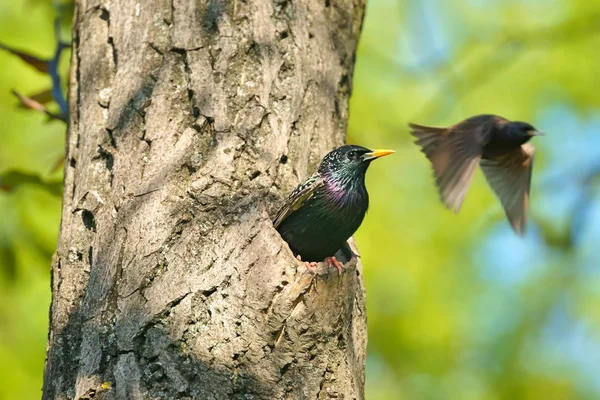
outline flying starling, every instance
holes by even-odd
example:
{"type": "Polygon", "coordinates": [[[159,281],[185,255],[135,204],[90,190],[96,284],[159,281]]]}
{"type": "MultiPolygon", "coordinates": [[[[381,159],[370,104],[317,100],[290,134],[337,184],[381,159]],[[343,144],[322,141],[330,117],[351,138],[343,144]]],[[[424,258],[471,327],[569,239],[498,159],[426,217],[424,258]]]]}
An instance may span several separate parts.
{"type": "Polygon", "coordinates": [[[471,182],[477,163],[481,166],[487,181],[501,202],[511,226],[517,234],[522,234],[525,229],[532,170],[535,148],[527,142],[534,136],[544,135],[526,122],[513,122],[495,115],[478,115],[446,128],[425,126],[409,123],[411,134],[417,138],[415,143],[420,146],[422,151],[432,163],[441,200],[447,208],[459,211],[471,182]]]}
{"type": "Polygon", "coordinates": [[[353,145],[346,145],[329,152],[321,162],[317,171],[293,191],[275,217],[274,222],[275,227],[294,253],[311,266],[316,262],[324,261],[341,271],[342,265],[333,255],[337,252],[361,225],[369,204],[369,199],[365,184],[365,174],[370,164],[374,159],[394,153],[392,150],[373,150],[353,145]]]}

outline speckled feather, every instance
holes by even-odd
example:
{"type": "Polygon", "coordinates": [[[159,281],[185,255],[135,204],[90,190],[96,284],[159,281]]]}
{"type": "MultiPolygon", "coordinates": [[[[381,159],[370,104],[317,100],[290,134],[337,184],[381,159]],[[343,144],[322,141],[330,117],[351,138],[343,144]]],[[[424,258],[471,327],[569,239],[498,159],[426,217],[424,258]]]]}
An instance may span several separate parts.
{"type": "Polygon", "coordinates": [[[323,185],[323,179],[318,171],[298,186],[295,189],[288,197],[285,202],[285,204],[278,212],[273,223],[276,228],[293,212],[299,209],[303,205],[305,201],[310,199],[314,195],[315,191],[323,185]]]}
{"type": "Polygon", "coordinates": [[[293,191],[275,217],[274,225],[295,254],[300,255],[303,261],[320,261],[335,254],[354,233],[362,222],[368,208],[369,200],[364,180],[366,171],[371,160],[359,162],[349,161],[348,154],[357,154],[361,156],[371,151],[361,146],[342,146],[326,155],[316,172],[293,191]]]}

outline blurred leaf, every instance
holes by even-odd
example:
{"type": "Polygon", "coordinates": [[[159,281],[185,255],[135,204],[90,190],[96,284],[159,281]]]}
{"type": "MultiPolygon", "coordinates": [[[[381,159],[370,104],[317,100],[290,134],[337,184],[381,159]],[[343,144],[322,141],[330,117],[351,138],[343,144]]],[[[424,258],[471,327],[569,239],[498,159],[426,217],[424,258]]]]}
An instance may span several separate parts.
{"type": "MultiPolygon", "coordinates": [[[[46,104],[52,101],[53,101],[53,96],[52,89],[48,89],[41,92],[25,97],[40,104],[46,104]]],[[[12,92],[15,94],[17,93],[12,92]]]]}
{"type": "Polygon", "coordinates": [[[12,244],[2,240],[0,243],[0,273],[5,274],[6,278],[10,281],[14,280],[16,275],[16,265],[15,256],[12,248],[12,244]]]}
{"type": "Polygon", "coordinates": [[[50,303],[49,268],[51,255],[55,248],[61,208],[62,174],[49,172],[64,155],[65,123],[46,123],[41,113],[19,112],[10,91],[14,89],[32,96],[23,96],[23,100],[36,102],[34,108],[48,107],[52,112],[63,113],[54,110],[56,101],[61,111],[65,105],[63,92],[65,87],[58,78],[66,76],[69,68],[69,52],[64,44],[59,46],[59,42],[69,42],[73,3],[69,0],[14,0],[0,2],[0,41],[11,46],[0,51],[0,107],[3,111],[2,144],[0,148],[0,235],[0,377],[0,399],[26,399],[39,398],[42,381],[48,322],[48,308],[50,303]],[[49,81],[52,79],[53,101],[49,101],[48,91],[49,81]],[[20,55],[34,64],[34,68],[24,64],[20,55]],[[51,66],[43,65],[46,56],[53,61],[51,66]],[[57,14],[61,22],[60,33],[55,23],[57,14]],[[47,68],[56,72],[39,74],[47,68]]]}
{"type": "Polygon", "coordinates": [[[54,195],[59,196],[62,194],[62,182],[45,182],[37,175],[25,172],[11,170],[0,174],[0,189],[6,191],[11,191],[24,184],[33,184],[38,185],[54,195]]]}
{"type": "Polygon", "coordinates": [[[370,0],[358,48],[349,115],[348,142],[374,147],[396,148],[398,156],[371,166],[367,178],[370,200],[369,214],[355,236],[363,259],[368,297],[369,357],[378,361],[367,364],[367,396],[370,400],[405,399],[516,399],[543,398],[582,399],[600,398],[600,385],[592,383],[600,371],[600,349],[600,328],[583,334],[578,330],[558,335],[550,325],[556,309],[568,294],[577,292],[577,302],[587,304],[580,319],[556,324],[567,327],[600,319],[600,289],[590,290],[599,279],[597,243],[600,232],[600,194],[586,189],[577,174],[597,162],[600,139],[600,98],[594,89],[600,85],[600,2],[552,0],[546,2],[430,0],[421,2],[370,0]],[[494,113],[511,119],[530,121],[549,135],[538,141],[530,209],[532,222],[526,238],[518,239],[511,233],[499,203],[478,171],[459,214],[447,212],[439,201],[429,163],[412,143],[407,122],[446,126],[478,113],[494,113]],[[579,241],[571,240],[571,228],[580,193],[588,205],[579,241]],[[562,171],[560,182],[555,188],[546,187],[543,176],[548,170],[562,171]],[[564,124],[565,116],[577,122],[564,124]],[[553,108],[568,109],[562,114],[553,108]]]}
{"type": "Polygon", "coordinates": [[[63,156],[56,161],[54,165],[49,172],[54,173],[58,171],[64,166],[65,159],[63,156]]]}
{"type": "Polygon", "coordinates": [[[32,55],[23,51],[17,50],[7,46],[0,43],[0,49],[5,50],[18,57],[38,71],[44,73],[49,73],[49,60],[42,59],[32,55]]]}
{"type": "MultiPolygon", "coordinates": [[[[15,213],[19,219],[21,227],[28,234],[23,236],[39,250],[50,258],[55,249],[58,233],[58,227],[60,222],[61,212],[61,197],[39,185],[22,185],[12,195],[15,207],[15,213]]],[[[62,189],[62,181],[59,188],[62,189]]],[[[59,185],[58,181],[55,185],[59,185]]]]}
{"type": "Polygon", "coordinates": [[[60,114],[56,114],[47,109],[43,104],[31,98],[24,96],[13,90],[12,92],[18,99],[22,108],[24,108],[40,112],[46,114],[50,119],[54,119],[62,121],[67,123],[67,116],[60,114]]]}

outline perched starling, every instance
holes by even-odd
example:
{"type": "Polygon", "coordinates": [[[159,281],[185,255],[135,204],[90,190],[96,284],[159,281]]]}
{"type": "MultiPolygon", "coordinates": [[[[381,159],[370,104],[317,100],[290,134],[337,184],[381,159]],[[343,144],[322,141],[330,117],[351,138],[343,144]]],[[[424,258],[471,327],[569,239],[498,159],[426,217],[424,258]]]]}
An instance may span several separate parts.
{"type": "Polygon", "coordinates": [[[417,138],[415,143],[420,146],[422,151],[432,163],[440,196],[446,207],[458,212],[471,182],[477,163],[481,166],[486,179],[501,202],[510,223],[516,233],[522,234],[525,228],[534,152],[534,146],[525,143],[534,136],[543,134],[526,122],[512,122],[501,117],[493,115],[477,115],[447,128],[422,126],[410,122],[411,134],[417,138]]]}
{"type": "Polygon", "coordinates": [[[341,270],[342,264],[335,259],[334,255],[354,233],[361,224],[369,205],[368,195],[365,184],[365,174],[372,160],[395,152],[390,150],[373,150],[353,145],[346,145],[333,150],[325,156],[316,172],[293,191],[275,217],[274,226],[296,255],[306,262],[319,262],[323,260],[341,270]]]}

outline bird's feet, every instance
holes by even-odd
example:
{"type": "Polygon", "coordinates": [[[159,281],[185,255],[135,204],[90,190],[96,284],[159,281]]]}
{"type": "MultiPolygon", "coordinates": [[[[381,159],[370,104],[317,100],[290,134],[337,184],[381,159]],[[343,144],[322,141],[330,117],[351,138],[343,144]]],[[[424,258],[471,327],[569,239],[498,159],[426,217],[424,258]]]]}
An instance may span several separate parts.
{"type": "MultiPolygon", "coordinates": [[[[308,271],[309,271],[314,274],[315,274],[316,271],[314,270],[318,267],[318,263],[313,261],[314,262],[310,262],[304,261],[306,262],[303,262],[308,271]]],[[[297,260],[302,262],[302,260],[300,256],[299,255],[295,257],[297,260]]]]}
{"type": "MultiPolygon", "coordinates": [[[[337,260],[335,256],[331,256],[333,257],[326,257],[324,260],[325,263],[327,263],[329,267],[334,266],[337,270],[339,274],[341,274],[343,269],[343,263],[338,260],[337,260]]],[[[314,262],[302,261],[302,260],[300,256],[299,255],[295,257],[299,261],[303,262],[308,271],[312,273],[316,273],[316,268],[318,267],[318,263],[313,261],[314,262]]]]}
{"type": "Polygon", "coordinates": [[[337,260],[335,256],[331,256],[333,257],[326,257],[324,261],[330,266],[335,266],[338,271],[339,274],[341,274],[343,269],[343,263],[338,260],[337,260]]]}
{"type": "Polygon", "coordinates": [[[305,265],[307,269],[313,273],[315,273],[315,269],[318,267],[318,263],[316,262],[304,262],[305,265]]]}
{"type": "MultiPolygon", "coordinates": [[[[313,276],[312,283],[314,286],[315,293],[319,293],[317,292],[316,279],[317,276],[316,272],[316,268],[319,264],[315,262],[303,262],[306,268],[312,275],[313,276]]],[[[302,262],[301,258],[299,255],[295,257],[297,260],[302,262]]]]}

